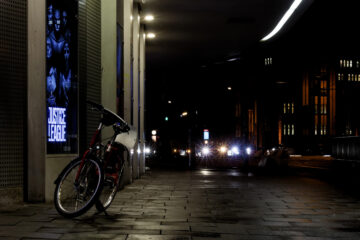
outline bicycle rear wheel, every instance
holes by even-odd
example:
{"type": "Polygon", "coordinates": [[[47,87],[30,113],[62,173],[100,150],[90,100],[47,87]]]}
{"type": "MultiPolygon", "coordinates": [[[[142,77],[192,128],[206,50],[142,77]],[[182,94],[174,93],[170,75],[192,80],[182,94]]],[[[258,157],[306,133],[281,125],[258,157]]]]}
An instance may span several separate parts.
{"type": "Polygon", "coordinates": [[[64,170],[60,179],[57,183],[54,194],[54,203],[57,210],[61,215],[70,218],[80,216],[93,206],[102,190],[104,172],[100,164],[97,160],[90,159],[86,159],[79,176],[78,182],[75,181],[77,173],[81,163],[81,159],[77,159],[69,164],[64,170]]]}
{"type": "Polygon", "coordinates": [[[106,210],[111,204],[115,197],[119,189],[120,181],[122,176],[124,165],[122,164],[121,168],[118,172],[114,173],[107,173],[105,169],[105,178],[102,191],[99,197],[98,201],[95,206],[99,212],[106,210]]]}

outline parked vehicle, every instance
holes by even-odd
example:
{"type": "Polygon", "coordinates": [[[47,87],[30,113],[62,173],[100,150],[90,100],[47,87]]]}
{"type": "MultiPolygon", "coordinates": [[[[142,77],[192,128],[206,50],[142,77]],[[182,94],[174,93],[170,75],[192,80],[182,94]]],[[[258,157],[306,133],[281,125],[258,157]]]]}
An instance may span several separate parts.
{"type": "Polygon", "coordinates": [[[75,159],[66,166],[55,181],[56,186],[54,194],[54,202],[56,210],[62,215],[69,218],[76,217],[83,214],[87,211],[95,204],[98,211],[105,211],[111,204],[119,188],[120,180],[123,174],[125,164],[125,160],[130,158],[130,151],[134,147],[136,140],[136,135],[130,129],[129,125],[119,116],[99,104],[87,101],[91,108],[100,112],[102,116],[98,127],[93,136],[89,147],[81,157],[75,159]],[[101,138],[101,130],[107,126],[113,126],[114,133],[108,143],[102,145],[101,138]]]}

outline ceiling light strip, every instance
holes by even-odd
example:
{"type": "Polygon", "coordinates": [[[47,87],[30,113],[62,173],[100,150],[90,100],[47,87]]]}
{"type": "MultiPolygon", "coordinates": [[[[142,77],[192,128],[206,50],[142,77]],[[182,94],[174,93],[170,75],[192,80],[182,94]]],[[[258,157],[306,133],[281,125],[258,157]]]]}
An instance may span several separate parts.
{"type": "Polygon", "coordinates": [[[278,33],[288,20],[300,4],[303,1],[301,0],[295,0],[288,10],[287,11],[279,22],[273,30],[266,36],[262,39],[260,40],[262,41],[266,41],[268,40],[278,33]]]}

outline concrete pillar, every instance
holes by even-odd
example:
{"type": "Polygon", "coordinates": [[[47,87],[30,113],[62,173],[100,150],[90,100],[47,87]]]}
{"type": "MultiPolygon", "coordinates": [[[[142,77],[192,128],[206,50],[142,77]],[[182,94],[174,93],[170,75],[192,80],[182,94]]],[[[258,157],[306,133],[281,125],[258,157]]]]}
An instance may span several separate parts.
{"type": "Polygon", "coordinates": [[[135,128],[138,133],[138,143],[136,147],[135,146],[136,151],[134,152],[133,169],[133,179],[139,178],[139,166],[140,154],[142,151],[139,141],[140,126],[139,123],[139,102],[140,96],[139,73],[139,38],[140,22],[140,18],[139,11],[135,3],[133,10],[133,67],[133,116],[134,124],[133,124],[135,128]]]}
{"type": "Polygon", "coordinates": [[[28,90],[27,99],[28,103],[27,110],[28,134],[27,139],[28,149],[27,178],[25,181],[27,185],[27,196],[25,196],[26,200],[33,202],[45,201],[45,165],[46,143],[46,98],[45,94],[46,80],[45,55],[46,57],[46,33],[45,18],[46,4],[45,0],[38,0],[36,1],[28,1],[28,86],[28,90]]]}
{"type": "Polygon", "coordinates": [[[140,174],[146,173],[145,172],[145,120],[145,39],[145,33],[144,26],[141,26],[140,33],[140,51],[139,55],[140,59],[139,67],[140,71],[140,97],[141,95],[140,102],[140,125],[139,129],[140,133],[140,138],[142,153],[140,157],[140,174]]]}
{"type": "MultiPolygon", "coordinates": [[[[116,91],[117,87],[116,76],[116,39],[117,35],[116,22],[116,0],[108,0],[104,1],[101,1],[101,67],[102,71],[101,88],[101,101],[104,107],[105,107],[116,113],[117,112],[116,105],[116,91]]],[[[113,135],[113,129],[108,127],[103,130],[102,135],[103,138],[107,138],[113,135]]]]}
{"type": "MultiPolygon", "coordinates": [[[[131,80],[132,75],[131,71],[132,51],[132,23],[133,17],[132,13],[133,5],[133,0],[123,0],[123,14],[124,18],[123,27],[123,34],[124,46],[123,53],[124,87],[124,120],[131,124],[131,107],[132,101],[131,96],[132,98],[131,89],[131,80]]],[[[128,183],[132,182],[132,160],[130,160],[129,165],[126,166],[124,173],[124,183],[128,183]]]]}

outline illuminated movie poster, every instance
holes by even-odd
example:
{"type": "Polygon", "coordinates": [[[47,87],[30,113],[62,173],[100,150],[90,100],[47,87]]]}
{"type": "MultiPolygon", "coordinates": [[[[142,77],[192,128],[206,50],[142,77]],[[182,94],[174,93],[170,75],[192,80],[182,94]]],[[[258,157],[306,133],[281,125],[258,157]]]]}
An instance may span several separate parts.
{"type": "Polygon", "coordinates": [[[78,97],[77,64],[77,0],[47,0],[46,48],[46,91],[47,113],[47,151],[49,154],[72,153],[77,153],[77,119],[78,97]]]}

